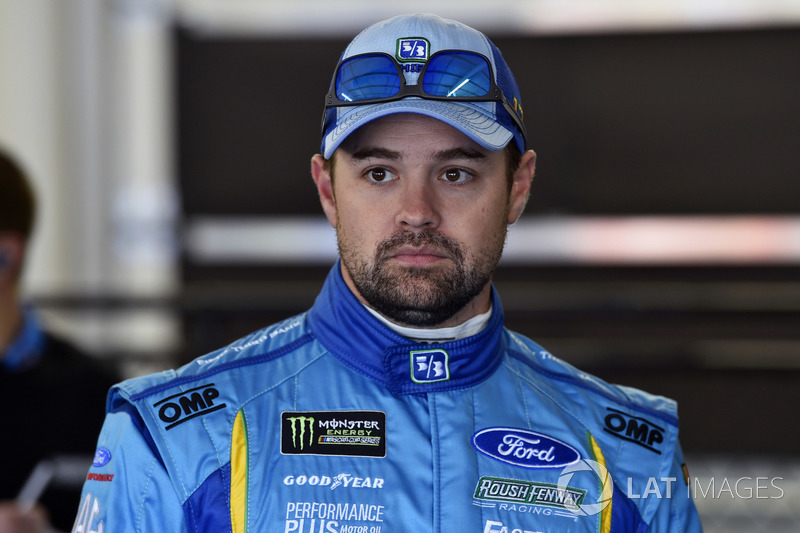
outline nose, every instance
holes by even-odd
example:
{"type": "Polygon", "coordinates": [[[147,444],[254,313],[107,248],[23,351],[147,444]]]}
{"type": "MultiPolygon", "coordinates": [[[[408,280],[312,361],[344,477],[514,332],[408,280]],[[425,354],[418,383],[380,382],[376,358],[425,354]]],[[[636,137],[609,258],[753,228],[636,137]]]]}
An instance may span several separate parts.
{"type": "Polygon", "coordinates": [[[425,180],[412,181],[408,179],[401,189],[399,196],[395,221],[397,226],[406,229],[424,228],[429,229],[438,227],[440,222],[440,216],[438,204],[434,188],[425,180]]]}

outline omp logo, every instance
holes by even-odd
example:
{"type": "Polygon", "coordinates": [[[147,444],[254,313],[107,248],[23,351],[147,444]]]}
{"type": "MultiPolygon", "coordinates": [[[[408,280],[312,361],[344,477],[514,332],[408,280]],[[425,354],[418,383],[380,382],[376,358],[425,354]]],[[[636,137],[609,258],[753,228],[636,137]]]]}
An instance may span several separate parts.
{"type": "Polygon", "coordinates": [[[604,420],[605,425],[604,430],[622,439],[639,445],[658,454],[662,453],[656,448],[664,441],[664,428],[660,427],[645,419],[633,416],[611,408],[606,409],[610,412],[606,416],[604,420]]]}
{"type": "Polygon", "coordinates": [[[411,377],[413,382],[418,383],[431,383],[450,380],[449,367],[449,356],[446,351],[439,349],[433,350],[416,350],[410,352],[411,364],[411,377]]]}
{"type": "Polygon", "coordinates": [[[405,61],[414,61],[423,62],[428,60],[430,45],[426,39],[422,38],[402,38],[397,40],[397,59],[402,62],[405,61]]]}
{"type": "Polygon", "coordinates": [[[169,430],[189,420],[224,408],[227,404],[214,404],[219,397],[219,391],[210,383],[165,398],[152,405],[158,409],[159,419],[168,425],[164,429],[169,430]]]}
{"type": "Polygon", "coordinates": [[[296,417],[288,417],[287,420],[291,423],[292,444],[295,449],[303,450],[305,445],[312,446],[314,439],[314,425],[315,419],[312,417],[298,416],[296,417]],[[308,440],[305,439],[306,433],[306,426],[308,429],[308,440]]]}

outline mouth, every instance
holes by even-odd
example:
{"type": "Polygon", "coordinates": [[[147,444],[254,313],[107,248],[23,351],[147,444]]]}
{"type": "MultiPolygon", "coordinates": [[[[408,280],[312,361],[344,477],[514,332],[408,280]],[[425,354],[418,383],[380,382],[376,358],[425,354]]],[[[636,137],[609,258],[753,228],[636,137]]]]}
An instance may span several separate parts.
{"type": "Polygon", "coordinates": [[[423,267],[433,265],[441,261],[450,259],[450,255],[443,251],[429,246],[416,247],[410,246],[403,246],[398,249],[389,255],[387,259],[393,260],[406,265],[411,266],[423,267]]]}

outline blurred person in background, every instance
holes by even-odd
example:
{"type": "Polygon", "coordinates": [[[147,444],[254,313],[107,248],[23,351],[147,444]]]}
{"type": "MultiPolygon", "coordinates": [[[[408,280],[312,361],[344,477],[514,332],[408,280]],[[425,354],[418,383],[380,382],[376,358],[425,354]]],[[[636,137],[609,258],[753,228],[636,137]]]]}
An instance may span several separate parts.
{"type": "Polygon", "coordinates": [[[32,186],[22,168],[8,153],[0,149],[0,407],[0,420],[2,451],[0,455],[0,533],[31,533],[45,531],[67,531],[71,529],[80,492],[81,479],[56,479],[56,469],[71,459],[84,460],[85,468],[91,464],[97,432],[102,425],[102,403],[110,387],[117,379],[116,374],[65,340],[46,330],[32,304],[25,303],[21,290],[21,281],[36,217],[36,200],[32,186]]]}
{"type": "MultiPolygon", "coordinates": [[[[324,212],[337,234],[340,255],[311,309],[175,369],[126,381],[112,388],[96,460],[85,485],[73,532],[112,531],[342,533],[511,532],[695,533],[701,530],[694,504],[687,492],[675,402],[634,389],[607,384],[568,365],[529,339],[505,328],[501,299],[490,283],[505,242],[506,230],[522,215],[532,184],[536,154],[527,148],[519,88],[500,51],[478,30],[432,15],[399,16],[368,27],[348,45],[334,73],[323,116],[321,153],[312,156],[311,169],[324,212]]],[[[294,72],[280,72],[275,81],[288,87],[302,80],[302,65],[294,72]]]]}

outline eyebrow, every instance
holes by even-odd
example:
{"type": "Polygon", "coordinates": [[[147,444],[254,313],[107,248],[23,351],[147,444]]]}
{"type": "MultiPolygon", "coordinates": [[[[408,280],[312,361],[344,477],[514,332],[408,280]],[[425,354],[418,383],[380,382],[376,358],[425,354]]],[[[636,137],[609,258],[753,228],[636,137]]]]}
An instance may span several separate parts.
{"type": "Polygon", "coordinates": [[[358,150],[349,155],[353,160],[364,160],[372,158],[378,158],[391,160],[395,161],[401,159],[401,154],[399,152],[379,147],[367,147],[358,150]]]}
{"type": "Polygon", "coordinates": [[[434,154],[434,158],[439,161],[445,161],[461,159],[480,161],[486,160],[488,156],[480,151],[458,147],[441,151],[434,154]]]}

